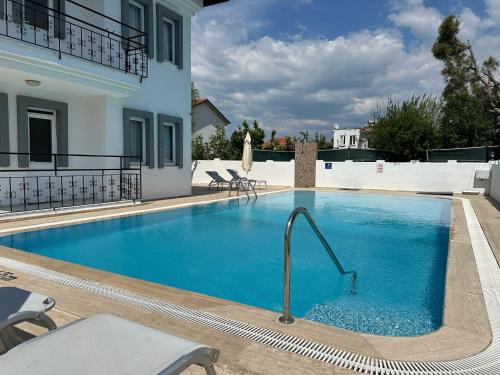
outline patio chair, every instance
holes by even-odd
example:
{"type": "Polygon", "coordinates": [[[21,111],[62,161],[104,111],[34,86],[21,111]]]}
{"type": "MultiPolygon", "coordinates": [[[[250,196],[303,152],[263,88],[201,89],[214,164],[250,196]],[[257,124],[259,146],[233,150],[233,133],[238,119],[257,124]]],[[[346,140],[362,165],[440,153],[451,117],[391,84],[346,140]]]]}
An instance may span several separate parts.
{"type": "MultiPolygon", "coordinates": [[[[242,178],[236,170],[232,169],[227,169],[228,173],[232,176],[233,181],[238,181],[242,179],[242,178]]],[[[248,180],[254,183],[254,185],[258,185],[260,187],[261,185],[265,185],[266,190],[267,188],[267,182],[268,181],[260,179],[262,180],[249,179],[251,180],[248,180]]]]}
{"type": "Polygon", "coordinates": [[[52,298],[15,287],[0,287],[0,340],[4,346],[4,350],[7,351],[11,349],[22,340],[15,333],[14,326],[24,322],[28,322],[45,328],[50,331],[56,329],[56,325],[52,319],[44,314],[55,306],[55,302],[52,298]]]}
{"type": "Polygon", "coordinates": [[[230,189],[232,186],[232,182],[225,179],[221,176],[220,176],[218,172],[214,171],[208,171],[204,172],[207,173],[212,179],[212,180],[209,184],[209,189],[213,186],[215,185],[217,190],[221,187],[224,187],[226,184],[230,189]]]}
{"type": "MultiPolygon", "coordinates": [[[[248,199],[249,197],[248,191],[252,191],[256,199],[257,195],[255,189],[257,181],[255,180],[250,180],[247,178],[239,176],[238,172],[232,169],[226,169],[231,174],[232,178],[230,187],[235,186],[238,196],[240,192],[245,192],[248,199]]],[[[231,196],[231,189],[229,189],[229,196],[231,196]]]]}
{"type": "Polygon", "coordinates": [[[105,313],[74,322],[25,342],[0,357],[0,368],[4,374],[31,375],[67,374],[76,375],[92,374],[97,375],[147,375],[160,374],[167,375],[179,374],[193,364],[203,367],[208,375],[217,374],[213,365],[218,359],[220,351],[117,317],[105,313]]]}

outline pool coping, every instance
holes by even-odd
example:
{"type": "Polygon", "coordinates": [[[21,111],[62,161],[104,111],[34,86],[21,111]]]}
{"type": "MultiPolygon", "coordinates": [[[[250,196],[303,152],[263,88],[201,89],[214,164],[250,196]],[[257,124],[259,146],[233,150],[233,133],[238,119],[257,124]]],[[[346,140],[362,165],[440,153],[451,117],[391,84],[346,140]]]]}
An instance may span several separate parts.
{"type": "MultiPolygon", "coordinates": [[[[296,334],[300,335],[301,329],[297,328],[303,328],[310,329],[314,325],[321,326],[322,330],[335,331],[334,334],[337,339],[340,336],[346,337],[346,333],[353,335],[357,335],[375,337],[377,336],[361,334],[340,329],[332,327],[329,327],[305,321],[299,320],[299,324],[295,327],[290,327],[290,329],[286,329],[282,326],[275,325],[270,329],[274,328],[278,332],[283,332],[283,334],[286,335],[284,332],[288,331],[292,334],[296,334]]],[[[66,264],[66,262],[56,261],[46,257],[44,262],[42,257],[32,254],[30,254],[32,259],[30,259],[30,263],[40,264],[44,264],[49,266],[49,268],[53,268],[60,269],[60,267],[52,267],[59,263],[59,266],[64,265],[69,266],[67,265],[74,266],[73,269],[78,276],[79,272],[81,274],[82,269],[84,269],[87,267],[78,266],[70,264],[66,264]]],[[[259,309],[251,307],[246,307],[246,306],[233,303],[224,300],[225,305],[227,306],[241,309],[243,307],[262,313],[263,311],[259,309]]],[[[396,340],[401,342],[401,343],[410,341],[424,337],[430,338],[434,334],[440,331],[439,330],[425,336],[421,336],[416,338],[390,338],[396,340]]],[[[104,275],[109,274],[108,272],[91,269],[88,269],[87,275],[93,274],[97,277],[99,275],[104,275]]],[[[161,286],[161,288],[175,290],[177,293],[182,292],[189,295],[191,299],[197,293],[193,293],[184,291],[176,290],[172,288],[161,286]]],[[[11,250],[7,250],[7,254],[6,252],[1,250],[0,255],[10,255],[9,258],[13,258],[15,262],[16,256],[12,254],[11,250]]],[[[202,296],[205,301],[207,300],[222,301],[212,297],[202,296]]],[[[24,266],[16,265],[17,269],[21,271],[28,269],[24,266]]],[[[272,313],[274,312],[269,312],[268,316],[269,319],[270,315],[277,318],[278,314],[272,313]]],[[[325,345],[325,340],[317,340],[311,343],[316,345],[316,341],[323,342],[323,344],[317,344],[320,345],[325,345]]],[[[8,258],[2,257],[0,264],[6,265],[4,260],[8,258]]],[[[127,277],[113,275],[113,279],[121,278],[125,278],[127,277]]],[[[55,272],[49,270],[42,267],[43,272],[55,272]]],[[[81,285],[82,280],[89,281],[84,279],[79,279],[78,283],[81,285]]],[[[387,358],[387,355],[382,355],[381,358],[387,358]]],[[[218,316],[218,318],[225,319],[229,319],[227,318],[218,316]]],[[[334,349],[338,351],[342,352],[342,349],[334,349]]],[[[41,272],[39,268],[36,272],[38,273],[41,272]]],[[[210,310],[210,308],[206,308],[203,310],[210,310]]],[[[265,330],[270,328],[259,328],[265,330]]],[[[112,287],[107,284],[107,288],[112,287]]],[[[335,361],[335,364],[339,365],[340,364],[335,361]]],[[[59,278],[63,276],[59,276],[58,275],[59,279],[57,280],[62,280],[59,278]]],[[[143,284],[148,284],[147,282],[143,282],[143,284]]],[[[285,341],[283,345],[287,346],[285,341]]],[[[209,202],[203,202],[206,203],[210,203],[214,201],[209,202]]],[[[99,283],[101,286],[105,284],[99,283]]],[[[208,311],[203,311],[201,312],[205,313],[208,311]]],[[[443,336],[439,339],[443,340],[443,336]]],[[[346,356],[350,353],[346,352],[346,356]]],[[[464,207],[465,209],[465,203],[463,203],[464,207]]],[[[302,336],[308,336],[306,335],[302,334],[302,336]]],[[[458,200],[454,200],[455,203],[458,200]]],[[[455,204],[454,206],[454,212],[455,210],[455,204]]],[[[357,353],[356,356],[360,356],[357,353]]],[[[30,266],[33,267],[38,267],[36,266],[30,266]]],[[[182,207],[186,205],[181,205],[182,207]]],[[[179,206],[174,206],[178,208],[179,206]]],[[[364,356],[361,355],[360,358],[364,356]]],[[[451,357],[447,359],[452,359],[451,357]]],[[[453,242],[453,239],[450,241],[453,242]]],[[[247,319],[251,321],[251,319],[247,319]]],[[[448,284],[447,289],[448,291],[448,284]]],[[[169,208],[172,209],[172,207],[169,208]]],[[[73,274],[73,272],[70,273],[73,274]]],[[[351,193],[353,192],[348,192],[351,193]]],[[[461,201],[464,202],[466,201],[461,201]]],[[[136,213],[131,213],[134,214],[136,213]]],[[[471,237],[472,239],[472,234],[471,237]]],[[[7,262],[10,263],[12,262],[7,262]]],[[[68,276],[70,275],[65,275],[68,276]]],[[[484,345],[487,346],[489,345],[484,345]]]]}

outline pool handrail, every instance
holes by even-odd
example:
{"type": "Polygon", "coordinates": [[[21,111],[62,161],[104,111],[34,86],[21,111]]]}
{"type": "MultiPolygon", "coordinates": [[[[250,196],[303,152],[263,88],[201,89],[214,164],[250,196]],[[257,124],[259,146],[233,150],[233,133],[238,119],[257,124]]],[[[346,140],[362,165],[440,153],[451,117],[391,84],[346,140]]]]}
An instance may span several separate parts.
{"type": "Polygon", "coordinates": [[[321,232],[316,223],[307,209],[303,207],[297,207],[291,214],[287,222],[284,240],[284,261],[283,306],[283,315],[279,317],[279,322],[283,324],[292,324],[296,320],[291,316],[290,309],[290,281],[291,259],[291,236],[294,223],[299,215],[304,215],[316,235],[319,239],[341,275],[352,274],[352,286],[351,293],[355,293],[357,278],[357,273],[354,271],[345,271],[345,270],[326,239],[321,232]]]}

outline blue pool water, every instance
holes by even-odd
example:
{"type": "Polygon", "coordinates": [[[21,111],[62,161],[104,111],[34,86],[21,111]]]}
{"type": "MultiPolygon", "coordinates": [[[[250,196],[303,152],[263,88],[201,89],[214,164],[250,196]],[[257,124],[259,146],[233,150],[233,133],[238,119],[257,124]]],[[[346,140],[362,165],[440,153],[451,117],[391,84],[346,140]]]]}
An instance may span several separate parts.
{"type": "Polygon", "coordinates": [[[327,254],[302,217],[297,220],[292,240],[292,285],[291,306],[293,315],[318,322],[351,330],[381,335],[404,336],[422,335],[441,327],[451,208],[451,200],[437,198],[313,192],[289,192],[259,197],[256,201],[234,200],[156,213],[19,234],[0,238],[1,245],[141,279],[276,311],[282,308],[283,237],[286,220],[294,207],[303,206],[309,210],[346,269],[357,271],[358,277],[356,293],[352,293],[350,276],[340,276],[327,254]]]}

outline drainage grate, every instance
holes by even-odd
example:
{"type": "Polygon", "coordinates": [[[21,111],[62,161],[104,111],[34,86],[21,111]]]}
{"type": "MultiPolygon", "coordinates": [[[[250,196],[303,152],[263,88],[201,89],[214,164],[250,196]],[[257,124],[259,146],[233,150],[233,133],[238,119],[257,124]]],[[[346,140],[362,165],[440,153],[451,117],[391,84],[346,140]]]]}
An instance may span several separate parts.
{"type": "Polygon", "coordinates": [[[493,339],[491,345],[483,352],[465,359],[442,362],[406,362],[382,360],[341,350],[305,339],[201,311],[174,304],[161,300],[96,282],[82,279],[36,266],[0,257],[0,265],[17,270],[57,283],[77,288],[92,294],[102,296],[167,316],[191,322],[223,332],[277,348],[365,374],[378,375],[500,375],[500,270],[469,201],[463,200],[464,209],[479,273],[492,332],[493,339]]]}

